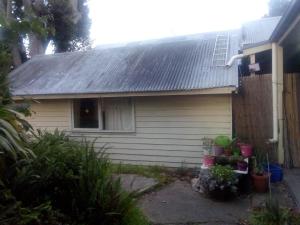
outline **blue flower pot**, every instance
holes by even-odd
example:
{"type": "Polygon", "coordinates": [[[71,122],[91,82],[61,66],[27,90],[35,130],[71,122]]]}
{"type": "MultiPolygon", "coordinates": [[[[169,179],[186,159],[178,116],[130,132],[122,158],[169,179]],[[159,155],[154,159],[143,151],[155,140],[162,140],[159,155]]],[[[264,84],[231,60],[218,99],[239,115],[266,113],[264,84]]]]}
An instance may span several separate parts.
{"type": "Polygon", "coordinates": [[[283,177],[283,171],[281,167],[279,165],[275,164],[269,164],[269,169],[267,165],[264,166],[264,170],[267,172],[271,173],[270,181],[273,183],[279,182],[282,181],[283,177]]]}

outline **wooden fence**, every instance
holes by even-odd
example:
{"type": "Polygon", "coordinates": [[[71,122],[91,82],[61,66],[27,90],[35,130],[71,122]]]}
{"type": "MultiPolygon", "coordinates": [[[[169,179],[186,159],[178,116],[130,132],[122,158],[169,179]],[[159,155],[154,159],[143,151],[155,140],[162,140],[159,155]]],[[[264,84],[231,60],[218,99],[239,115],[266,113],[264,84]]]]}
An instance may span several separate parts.
{"type": "Polygon", "coordinates": [[[284,137],[285,159],[285,166],[289,168],[292,167],[300,167],[300,119],[299,121],[300,113],[300,74],[285,74],[284,79],[284,100],[283,98],[284,106],[284,137]]]}
{"type": "MultiPolygon", "coordinates": [[[[234,131],[237,136],[242,138],[253,144],[258,149],[268,152],[273,160],[276,160],[277,154],[272,145],[267,142],[272,136],[273,131],[272,116],[272,79],[271,75],[262,75],[258,76],[240,77],[240,86],[238,94],[233,96],[233,115],[234,131]]],[[[295,167],[300,167],[300,74],[284,74],[283,110],[284,122],[283,120],[284,128],[283,132],[284,136],[285,162],[284,163],[286,168],[295,167]]]]}
{"type": "Polygon", "coordinates": [[[270,73],[265,75],[261,75],[242,77],[240,79],[240,86],[239,90],[237,94],[233,96],[233,120],[234,126],[233,130],[237,137],[241,137],[244,141],[245,140],[254,145],[257,150],[269,152],[271,158],[276,160],[276,153],[273,149],[273,145],[268,143],[268,141],[272,136],[273,132],[272,115],[272,78],[270,73]]]}

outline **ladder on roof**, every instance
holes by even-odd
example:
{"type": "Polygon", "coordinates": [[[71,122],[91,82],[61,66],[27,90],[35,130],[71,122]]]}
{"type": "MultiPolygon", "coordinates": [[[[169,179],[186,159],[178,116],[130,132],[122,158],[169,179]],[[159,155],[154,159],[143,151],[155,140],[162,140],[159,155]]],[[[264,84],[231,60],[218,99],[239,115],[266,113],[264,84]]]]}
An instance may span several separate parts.
{"type": "Polygon", "coordinates": [[[225,66],[227,62],[228,51],[229,47],[229,33],[225,34],[220,34],[216,36],[216,39],[213,54],[212,61],[212,65],[215,66],[225,66]]]}

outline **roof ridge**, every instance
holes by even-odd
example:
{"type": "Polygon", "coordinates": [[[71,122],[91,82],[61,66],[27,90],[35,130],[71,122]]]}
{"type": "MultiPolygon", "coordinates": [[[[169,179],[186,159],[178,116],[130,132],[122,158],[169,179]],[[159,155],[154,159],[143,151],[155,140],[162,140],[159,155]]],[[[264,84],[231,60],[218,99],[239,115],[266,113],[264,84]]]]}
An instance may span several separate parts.
{"type": "Polygon", "coordinates": [[[155,44],[166,43],[176,43],[189,41],[196,40],[205,40],[205,35],[216,35],[222,33],[226,33],[230,32],[232,33],[240,31],[240,29],[230,29],[228,30],[214,31],[199,33],[184,35],[183,35],[168,37],[153,39],[137,41],[124,43],[117,44],[99,45],[92,49],[82,51],[64,52],[49,54],[39,54],[34,56],[29,60],[37,60],[42,58],[53,57],[61,56],[66,55],[90,53],[91,52],[97,52],[103,50],[113,49],[117,49],[129,47],[142,46],[155,44]],[[193,38],[191,39],[183,39],[185,38],[193,38]]]}
{"type": "Polygon", "coordinates": [[[279,19],[282,17],[280,16],[274,16],[272,17],[263,17],[259,19],[249,21],[242,24],[242,28],[243,27],[248,24],[251,23],[253,23],[265,20],[270,20],[279,19]]]}

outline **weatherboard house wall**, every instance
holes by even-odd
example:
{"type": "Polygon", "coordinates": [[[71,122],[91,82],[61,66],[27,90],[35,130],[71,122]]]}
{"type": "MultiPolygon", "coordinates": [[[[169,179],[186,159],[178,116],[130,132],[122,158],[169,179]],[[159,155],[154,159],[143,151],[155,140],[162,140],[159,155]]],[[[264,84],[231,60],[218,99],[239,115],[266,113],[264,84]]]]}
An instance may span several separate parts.
{"type": "Polygon", "coordinates": [[[203,137],[214,137],[221,134],[231,136],[232,132],[231,95],[197,95],[195,96],[171,96],[137,97],[133,97],[135,112],[135,128],[133,132],[86,132],[72,131],[71,112],[71,100],[62,99],[56,100],[40,100],[40,103],[35,103],[32,105],[33,115],[27,120],[32,124],[35,129],[42,129],[53,130],[57,128],[68,132],[70,136],[79,140],[83,138],[93,141],[96,137],[95,147],[99,149],[105,144],[107,148],[106,151],[114,162],[119,162],[131,164],[154,165],[162,165],[172,167],[180,167],[181,165],[192,166],[199,166],[203,155],[202,140],[203,137]]]}

